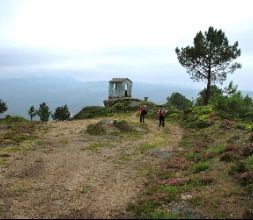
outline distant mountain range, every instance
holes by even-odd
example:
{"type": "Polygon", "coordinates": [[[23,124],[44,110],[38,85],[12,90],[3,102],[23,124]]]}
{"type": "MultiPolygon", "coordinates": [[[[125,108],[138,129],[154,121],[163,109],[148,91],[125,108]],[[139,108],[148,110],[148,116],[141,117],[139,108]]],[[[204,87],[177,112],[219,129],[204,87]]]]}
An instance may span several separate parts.
{"type": "MultiPolygon", "coordinates": [[[[8,111],[1,115],[0,117],[9,114],[22,116],[28,118],[27,112],[31,105],[34,105],[37,109],[42,102],[46,102],[50,108],[51,111],[54,111],[56,107],[67,104],[72,115],[80,111],[84,106],[93,105],[103,106],[103,100],[108,99],[108,91],[109,83],[105,81],[89,82],[81,82],[71,78],[47,77],[39,78],[38,76],[33,78],[11,79],[4,79],[0,80],[0,97],[8,106],[8,111]]],[[[166,102],[166,98],[174,92],[179,92],[189,98],[195,98],[200,90],[192,88],[180,88],[168,85],[161,85],[153,83],[133,82],[132,97],[142,99],[147,96],[150,101],[161,104],[166,102]]],[[[248,94],[253,97],[253,92],[244,92],[244,94],[248,94]]]]}

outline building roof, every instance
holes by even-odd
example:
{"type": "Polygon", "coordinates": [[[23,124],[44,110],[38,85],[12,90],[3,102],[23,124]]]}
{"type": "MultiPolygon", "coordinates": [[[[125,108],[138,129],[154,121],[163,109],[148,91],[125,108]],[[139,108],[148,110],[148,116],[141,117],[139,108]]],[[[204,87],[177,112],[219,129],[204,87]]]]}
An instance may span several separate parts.
{"type": "Polygon", "coordinates": [[[126,80],[132,82],[130,79],[126,78],[114,78],[110,81],[108,82],[115,83],[117,82],[122,83],[126,81],[126,80]]]}

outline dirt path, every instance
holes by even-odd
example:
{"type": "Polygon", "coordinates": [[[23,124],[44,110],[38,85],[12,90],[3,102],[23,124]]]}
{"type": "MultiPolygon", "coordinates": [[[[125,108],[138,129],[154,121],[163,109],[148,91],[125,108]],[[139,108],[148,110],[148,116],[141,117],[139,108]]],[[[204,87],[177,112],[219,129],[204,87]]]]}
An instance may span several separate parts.
{"type": "MultiPolygon", "coordinates": [[[[32,143],[32,148],[21,153],[13,154],[9,161],[7,166],[1,171],[0,196],[0,217],[5,218],[114,218],[121,215],[126,208],[129,202],[133,201],[142,188],[147,176],[153,169],[164,158],[152,156],[152,152],[167,151],[171,151],[177,144],[181,138],[182,130],[178,127],[174,125],[169,125],[165,128],[158,128],[157,122],[146,120],[148,132],[142,135],[134,134],[120,136],[114,135],[94,136],[88,135],[85,131],[88,124],[96,122],[98,120],[83,120],[77,121],[50,123],[50,128],[45,134],[41,134],[39,139],[32,143]],[[162,146],[156,146],[159,142],[162,146]],[[160,137],[159,141],[156,137],[160,137]]],[[[137,121],[136,117],[131,116],[126,119],[137,121]]]]}

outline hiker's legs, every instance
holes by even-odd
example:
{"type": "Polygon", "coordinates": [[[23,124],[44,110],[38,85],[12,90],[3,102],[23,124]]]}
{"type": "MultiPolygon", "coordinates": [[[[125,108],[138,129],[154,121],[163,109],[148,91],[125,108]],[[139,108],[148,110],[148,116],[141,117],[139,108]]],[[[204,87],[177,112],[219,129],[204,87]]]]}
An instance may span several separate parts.
{"type": "Polygon", "coordinates": [[[162,117],[162,125],[164,128],[165,124],[165,117],[162,117]]]}
{"type": "Polygon", "coordinates": [[[163,126],[164,128],[165,117],[161,116],[159,118],[159,126],[163,126]]]}
{"type": "Polygon", "coordinates": [[[140,114],[140,123],[144,123],[144,114],[140,114]]]}
{"type": "Polygon", "coordinates": [[[159,126],[163,125],[162,124],[162,118],[163,117],[159,116],[159,126]]]}

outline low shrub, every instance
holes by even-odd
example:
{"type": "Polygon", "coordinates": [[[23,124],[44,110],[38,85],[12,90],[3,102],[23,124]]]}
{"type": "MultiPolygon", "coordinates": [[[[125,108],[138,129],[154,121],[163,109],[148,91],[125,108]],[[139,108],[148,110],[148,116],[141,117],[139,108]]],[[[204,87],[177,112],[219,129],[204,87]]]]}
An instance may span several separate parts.
{"type": "Polygon", "coordinates": [[[240,138],[238,135],[235,135],[231,137],[227,140],[228,145],[229,144],[235,144],[239,142],[240,138]]]}
{"type": "Polygon", "coordinates": [[[253,142],[253,134],[251,134],[249,138],[249,140],[252,144],[253,142]]]}
{"type": "Polygon", "coordinates": [[[253,219],[253,208],[251,208],[253,207],[249,208],[245,210],[243,215],[243,219],[253,219]]]}
{"type": "Polygon", "coordinates": [[[242,173],[247,172],[247,167],[246,169],[245,163],[244,163],[241,161],[237,161],[236,163],[231,166],[229,172],[228,170],[229,175],[235,175],[239,173],[242,173]]]}
{"type": "Polygon", "coordinates": [[[245,186],[253,183],[253,177],[252,173],[247,171],[248,172],[239,173],[234,175],[234,177],[238,183],[242,185],[243,186],[245,186]]]}
{"type": "Polygon", "coordinates": [[[218,113],[221,117],[229,119],[241,119],[253,121],[252,112],[251,108],[252,110],[253,103],[252,99],[248,96],[243,97],[240,91],[239,91],[230,96],[223,96],[221,95],[216,97],[214,102],[213,103],[214,108],[218,113]]]}
{"type": "Polygon", "coordinates": [[[204,162],[200,162],[198,163],[193,165],[192,168],[193,173],[197,173],[207,170],[209,168],[209,164],[208,164],[204,162]]]}
{"type": "Polygon", "coordinates": [[[234,127],[235,125],[236,124],[232,121],[227,119],[223,119],[225,120],[222,120],[220,127],[220,128],[225,129],[230,129],[234,127]]]}
{"type": "Polygon", "coordinates": [[[196,106],[191,109],[184,111],[184,115],[183,118],[186,126],[192,128],[204,128],[209,126],[213,124],[214,122],[214,111],[211,106],[196,106]]]}
{"type": "Polygon", "coordinates": [[[253,155],[250,156],[244,160],[245,167],[249,170],[253,170],[253,155]]]}
{"type": "Polygon", "coordinates": [[[253,145],[251,142],[251,144],[244,146],[241,151],[241,156],[247,157],[253,155],[253,145]]]}
{"type": "Polygon", "coordinates": [[[123,120],[114,120],[113,122],[113,126],[114,126],[120,130],[120,131],[127,132],[131,132],[135,130],[129,125],[127,121],[123,120]]]}
{"type": "Polygon", "coordinates": [[[23,122],[29,122],[28,120],[22,117],[16,116],[12,116],[8,115],[3,119],[1,121],[8,124],[20,122],[22,123],[23,122]]]}
{"type": "Polygon", "coordinates": [[[98,123],[96,124],[92,124],[88,125],[87,130],[86,129],[87,133],[89,133],[91,135],[102,135],[106,133],[106,132],[105,128],[100,125],[102,124],[98,124],[98,123]]]}
{"type": "Polygon", "coordinates": [[[238,159],[238,155],[232,152],[226,152],[220,157],[220,161],[227,162],[229,163],[230,162],[234,161],[238,159]]]}
{"type": "Polygon", "coordinates": [[[101,116],[107,116],[111,113],[104,107],[100,106],[89,106],[85,107],[78,113],[72,118],[75,119],[86,119],[93,118],[101,116]]]}

